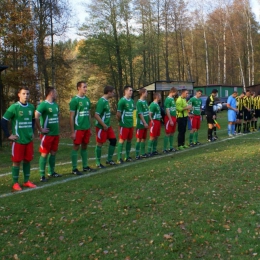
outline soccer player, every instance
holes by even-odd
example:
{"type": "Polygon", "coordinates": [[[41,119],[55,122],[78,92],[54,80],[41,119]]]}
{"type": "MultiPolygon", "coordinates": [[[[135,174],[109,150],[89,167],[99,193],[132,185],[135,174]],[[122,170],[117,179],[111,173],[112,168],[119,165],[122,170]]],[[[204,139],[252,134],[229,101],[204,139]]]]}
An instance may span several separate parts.
{"type": "Polygon", "coordinates": [[[36,188],[36,185],[29,181],[30,175],[30,162],[33,158],[33,143],[34,115],[35,110],[33,105],[29,103],[29,89],[26,87],[21,87],[18,92],[19,101],[11,105],[4,114],[1,122],[2,128],[4,132],[6,137],[12,142],[12,160],[13,164],[12,169],[12,174],[13,184],[12,189],[15,191],[21,191],[22,189],[18,182],[20,165],[23,160],[23,166],[24,180],[23,187],[36,188]],[[8,121],[11,120],[12,126],[12,134],[9,133],[8,126],[8,121]]]}
{"type": "Polygon", "coordinates": [[[177,119],[176,118],[176,106],[174,98],[177,93],[177,89],[173,87],[172,87],[169,92],[169,94],[167,98],[165,99],[164,106],[166,114],[164,118],[165,131],[164,144],[163,153],[174,152],[176,151],[173,146],[174,134],[176,130],[177,119]],[[168,151],[168,143],[170,148],[168,151]]]}
{"type": "Polygon", "coordinates": [[[140,97],[136,104],[137,123],[136,128],[136,160],[138,160],[142,158],[146,158],[148,157],[146,153],[145,152],[145,143],[147,136],[147,132],[149,127],[149,123],[151,119],[150,116],[149,112],[149,108],[146,100],[147,96],[147,89],[143,88],[139,90],[139,93],[140,97]],[[141,150],[141,154],[140,156],[140,152],[141,150]]]}
{"type": "Polygon", "coordinates": [[[236,103],[237,91],[234,91],[228,98],[227,102],[228,114],[228,135],[229,137],[233,137],[235,133],[235,126],[236,118],[238,110],[236,107],[236,103]]]}
{"type": "Polygon", "coordinates": [[[192,107],[192,106],[187,104],[188,91],[186,89],[182,89],[181,94],[178,98],[176,102],[177,115],[178,129],[178,150],[184,150],[182,149],[189,147],[185,145],[185,135],[187,126],[188,116],[188,109],[189,111],[192,107]]]}
{"type": "Polygon", "coordinates": [[[244,110],[244,118],[243,129],[243,133],[250,133],[250,124],[252,117],[252,101],[251,94],[249,90],[248,91],[247,89],[246,94],[243,100],[244,110]]]}
{"type": "Polygon", "coordinates": [[[235,126],[235,131],[237,131],[237,134],[241,134],[241,129],[243,117],[244,106],[243,103],[243,99],[245,95],[245,92],[243,92],[239,95],[241,96],[236,97],[236,102],[238,111],[237,116],[237,118],[235,126]]]}
{"type": "Polygon", "coordinates": [[[252,92],[251,94],[252,102],[252,111],[251,116],[252,114],[251,127],[251,131],[258,131],[256,130],[257,128],[257,119],[256,114],[257,106],[256,108],[257,102],[257,97],[255,93],[256,92],[252,92]]]}
{"type": "MultiPolygon", "coordinates": [[[[258,94],[255,98],[255,119],[256,117],[255,124],[255,129],[257,129],[257,121],[260,116],[260,91],[259,90],[257,94],[258,94]]],[[[259,131],[260,129],[260,125],[258,129],[259,131]]]]}
{"type": "Polygon", "coordinates": [[[117,140],[114,132],[111,126],[110,121],[110,116],[111,118],[109,99],[113,98],[115,94],[114,89],[114,87],[110,86],[106,86],[104,89],[104,95],[98,100],[95,113],[96,124],[96,147],[95,151],[96,161],[96,166],[101,169],[106,167],[105,166],[101,164],[100,159],[101,161],[101,150],[104,143],[108,140],[110,142],[108,150],[108,155],[107,159],[106,164],[111,165],[115,165],[115,163],[112,159],[114,152],[117,140]]]}
{"type": "Polygon", "coordinates": [[[120,127],[119,138],[118,148],[117,161],[118,164],[122,164],[124,161],[129,162],[133,160],[130,156],[131,147],[131,143],[133,136],[133,117],[134,103],[132,99],[133,90],[132,86],[125,86],[124,89],[124,97],[121,98],[118,103],[117,114],[117,118],[119,122],[120,127]],[[123,145],[126,140],[126,155],[124,160],[120,157],[122,157],[123,145]]]}
{"type": "Polygon", "coordinates": [[[158,141],[158,137],[160,136],[161,122],[161,109],[158,103],[161,99],[161,94],[157,92],[153,94],[153,101],[150,105],[149,110],[150,116],[152,120],[150,122],[150,138],[148,142],[148,156],[158,155],[157,147],[158,141]]]}
{"type": "Polygon", "coordinates": [[[195,145],[200,145],[200,142],[198,142],[198,130],[200,129],[201,115],[201,111],[202,101],[200,98],[202,94],[202,90],[198,90],[196,93],[196,95],[189,100],[188,104],[192,106],[189,116],[191,123],[191,128],[192,128],[190,132],[189,141],[190,142],[189,146],[192,147],[195,145]]]}
{"type": "Polygon", "coordinates": [[[73,149],[71,154],[72,166],[72,174],[79,175],[83,174],[77,168],[78,151],[81,145],[81,153],[83,168],[83,172],[93,171],[93,169],[88,166],[88,159],[87,146],[89,142],[91,134],[91,116],[90,111],[91,107],[91,103],[89,99],[86,95],[87,89],[87,85],[85,81],[81,81],[77,83],[77,88],[78,94],[72,98],[69,105],[70,109],[70,117],[71,137],[73,141],[73,149]]]}
{"type": "Polygon", "coordinates": [[[211,95],[208,97],[206,101],[205,112],[207,118],[208,130],[208,142],[211,142],[216,140],[216,138],[213,138],[212,134],[213,132],[213,127],[215,127],[215,123],[214,121],[216,118],[216,111],[214,111],[214,99],[216,96],[218,92],[218,90],[217,89],[213,89],[211,95]]]}
{"type": "Polygon", "coordinates": [[[56,154],[58,149],[59,139],[59,108],[56,102],[57,94],[55,87],[47,87],[45,90],[46,100],[40,103],[35,112],[35,121],[37,129],[40,133],[40,137],[41,141],[39,151],[41,153],[39,161],[40,179],[41,182],[45,182],[49,180],[45,176],[45,168],[48,159],[48,177],[60,177],[63,176],[55,172],[55,166],[56,154]]]}

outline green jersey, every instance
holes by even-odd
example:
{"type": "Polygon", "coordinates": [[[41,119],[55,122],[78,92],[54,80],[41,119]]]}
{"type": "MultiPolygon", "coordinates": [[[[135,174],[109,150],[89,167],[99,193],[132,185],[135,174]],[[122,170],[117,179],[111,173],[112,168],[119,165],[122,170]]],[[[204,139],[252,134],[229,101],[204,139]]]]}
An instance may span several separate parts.
{"type": "Polygon", "coordinates": [[[156,120],[160,120],[161,118],[161,110],[159,104],[155,102],[152,102],[150,105],[149,109],[151,114],[152,119],[156,120]]]}
{"type": "Polygon", "coordinates": [[[147,124],[149,124],[150,119],[149,114],[149,108],[146,100],[143,100],[139,99],[136,104],[136,108],[137,122],[136,128],[139,129],[144,129],[145,127],[142,121],[139,116],[140,114],[143,115],[144,119],[147,124]]]}
{"type": "Polygon", "coordinates": [[[121,112],[121,118],[120,123],[119,123],[121,127],[130,128],[134,127],[133,126],[133,117],[134,103],[132,99],[127,99],[124,97],[122,97],[119,101],[117,111],[121,112]]]}
{"type": "MultiPolygon", "coordinates": [[[[95,113],[98,114],[104,123],[105,124],[109,127],[110,125],[110,117],[111,115],[110,110],[110,106],[108,100],[103,97],[99,99],[97,104],[95,113]]],[[[97,120],[96,119],[96,124],[95,124],[97,128],[103,129],[102,124],[101,126],[97,120]]]]}
{"type": "Polygon", "coordinates": [[[85,96],[81,97],[80,96],[76,96],[72,98],[69,105],[70,106],[70,110],[71,112],[75,112],[74,121],[74,129],[77,130],[86,130],[90,128],[90,117],[89,119],[91,104],[89,98],[85,96]]]}
{"type": "Polygon", "coordinates": [[[49,130],[49,132],[48,133],[44,133],[44,135],[52,136],[56,136],[59,135],[59,108],[57,103],[55,102],[51,103],[46,100],[42,102],[41,102],[37,108],[36,111],[41,115],[40,119],[40,123],[42,128],[48,128],[49,130]]]}
{"type": "Polygon", "coordinates": [[[25,105],[19,102],[17,102],[9,107],[3,116],[4,119],[8,121],[11,120],[12,122],[12,134],[18,136],[18,139],[14,141],[20,144],[27,144],[31,142],[33,138],[33,134],[32,121],[34,118],[34,113],[35,109],[33,105],[28,103],[25,105]]]}
{"type": "Polygon", "coordinates": [[[201,115],[201,111],[202,101],[200,98],[193,97],[189,100],[188,104],[191,105],[192,105],[192,109],[191,109],[190,113],[196,115],[201,115]]]}
{"type": "Polygon", "coordinates": [[[169,97],[169,95],[165,100],[164,104],[165,110],[165,114],[167,109],[168,109],[170,113],[171,116],[175,116],[176,118],[176,106],[175,101],[173,97],[169,97]]]}

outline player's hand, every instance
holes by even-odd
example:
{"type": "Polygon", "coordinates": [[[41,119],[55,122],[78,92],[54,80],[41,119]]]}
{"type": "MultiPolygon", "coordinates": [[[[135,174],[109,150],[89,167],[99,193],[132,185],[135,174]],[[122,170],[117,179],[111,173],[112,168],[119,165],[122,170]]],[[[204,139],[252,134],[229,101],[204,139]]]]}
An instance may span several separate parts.
{"type": "Polygon", "coordinates": [[[146,129],[149,128],[148,124],[146,123],[144,123],[144,126],[146,129]]]}
{"type": "Polygon", "coordinates": [[[105,130],[105,132],[108,128],[108,126],[106,124],[104,127],[103,125],[103,130],[105,130]]]}
{"type": "Polygon", "coordinates": [[[170,121],[170,126],[174,126],[174,122],[172,121],[170,121]]]}
{"type": "Polygon", "coordinates": [[[192,105],[188,105],[186,108],[187,110],[192,109],[192,105]]]}
{"type": "Polygon", "coordinates": [[[14,141],[18,139],[19,137],[16,135],[11,134],[8,138],[9,140],[14,141]]]}
{"type": "Polygon", "coordinates": [[[42,134],[47,133],[49,132],[49,128],[41,128],[41,129],[40,133],[44,133],[42,134]]]}
{"type": "Polygon", "coordinates": [[[213,119],[215,120],[216,119],[216,115],[213,115],[213,119]]]}
{"type": "Polygon", "coordinates": [[[75,140],[76,135],[75,135],[74,131],[72,134],[71,132],[71,139],[74,140],[75,140]]]}

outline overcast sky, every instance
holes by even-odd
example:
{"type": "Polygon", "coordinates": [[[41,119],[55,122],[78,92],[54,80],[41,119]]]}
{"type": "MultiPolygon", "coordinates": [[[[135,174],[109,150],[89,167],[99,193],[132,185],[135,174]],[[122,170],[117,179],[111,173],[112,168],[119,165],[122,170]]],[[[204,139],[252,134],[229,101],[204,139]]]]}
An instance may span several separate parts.
{"type": "MultiPolygon", "coordinates": [[[[85,20],[86,14],[85,9],[82,3],[86,3],[92,0],[69,0],[73,9],[74,16],[72,17],[76,18],[72,22],[76,24],[73,29],[72,27],[69,31],[66,38],[76,39],[80,39],[81,37],[77,35],[78,29],[77,30],[78,25],[79,25],[85,22],[85,20]]],[[[250,0],[253,12],[255,13],[256,19],[256,20],[260,22],[260,5],[258,1],[259,0],[250,0]]]]}

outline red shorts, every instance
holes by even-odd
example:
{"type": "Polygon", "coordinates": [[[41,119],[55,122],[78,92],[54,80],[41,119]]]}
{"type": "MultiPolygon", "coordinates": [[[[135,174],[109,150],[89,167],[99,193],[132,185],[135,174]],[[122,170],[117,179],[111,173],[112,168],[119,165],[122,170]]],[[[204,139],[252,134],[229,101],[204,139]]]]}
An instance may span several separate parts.
{"type": "Polygon", "coordinates": [[[198,129],[196,130],[200,129],[201,120],[201,116],[199,115],[194,115],[190,117],[190,118],[192,129],[198,129]]]}
{"type": "Polygon", "coordinates": [[[51,151],[56,152],[58,149],[59,140],[59,136],[54,136],[40,135],[41,142],[40,145],[39,151],[40,153],[49,154],[51,151]]]}
{"type": "Polygon", "coordinates": [[[12,144],[12,161],[17,163],[25,160],[29,162],[32,161],[34,153],[33,152],[33,142],[31,142],[27,144],[21,144],[14,142],[12,144]]]}
{"type": "Polygon", "coordinates": [[[176,124],[177,120],[175,116],[171,116],[171,118],[174,124],[175,125],[171,126],[170,123],[168,116],[166,115],[164,119],[165,127],[165,133],[167,134],[171,134],[175,133],[176,129],[176,124]]]}
{"type": "Polygon", "coordinates": [[[144,139],[144,141],[147,137],[147,130],[149,129],[145,128],[143,129],[136,129],[136,138],[139,139],[144,139]]]}
{"type": "Polygon", "coordinates": [[[115,133],[114,132],[112,128],[113,127],[109,127],[106,131],[97,127],[96,128],[96,141],[99,143],[104,143],[109,139],[116,139],[115,133]]]}
{"type": "Polygon", "coordinates": [[[75,140],[73,141],[75,145],[79,145],[85,143],[83,144],[88,144],[90,139],[91,133],[90,129],[86,129],[88,130],[75,130],[75,140]]]}
{"type": "Polygon", "coordinates": [[[134,128],[133,127],[129,128],[121,127],[119,129],[119,138],[123,140],[130,140],[128,141],[132,140],[133,136],[133,132],[134,128]]]}
{"type": "Polygon", "coordinates": [[[160,136],[161,122],[158,120],[152,120],[150,123],[150,136],[153,137],[158,137],[160,136]]]}

